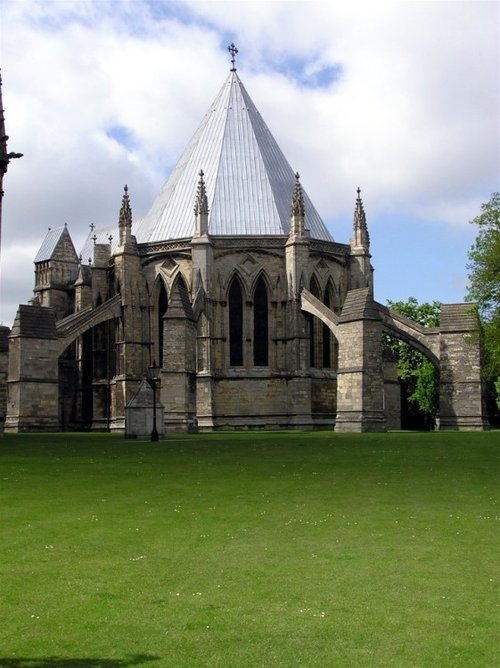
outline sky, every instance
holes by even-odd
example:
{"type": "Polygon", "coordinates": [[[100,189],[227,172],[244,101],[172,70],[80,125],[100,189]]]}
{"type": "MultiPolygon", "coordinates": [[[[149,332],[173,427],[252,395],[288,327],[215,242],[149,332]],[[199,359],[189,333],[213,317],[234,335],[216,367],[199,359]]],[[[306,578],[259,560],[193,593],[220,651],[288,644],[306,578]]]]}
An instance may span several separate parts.
{"type": "Polygon", "coordinates": [[[467,289],[467,254],[478,231],[470,222],[494,191],[500,190],[500,3],[478,0],[321,1],[305,0],[213,0],[172,2],[163,0],[0,0],[0,56],[8,149],[24,156],[11,162],[4,180],[0,274],[0,322],[11,327],[19,303],[27,303],[34,291],[34,258],[48,229],[67,225],[78,253],[92,223],[98,227],[117,223],[124,183],[128,184],[134,219],[143,218],[225,80],[231,65],[226,47],[233,41],[239,50],[236,64],[241,80],[336,241],[350,242],[356,190],[360,186],[371,239],[372,263],[375,269],[375,299],[383,303],[416,297],[420,302],[463,302],[467,289]]]}

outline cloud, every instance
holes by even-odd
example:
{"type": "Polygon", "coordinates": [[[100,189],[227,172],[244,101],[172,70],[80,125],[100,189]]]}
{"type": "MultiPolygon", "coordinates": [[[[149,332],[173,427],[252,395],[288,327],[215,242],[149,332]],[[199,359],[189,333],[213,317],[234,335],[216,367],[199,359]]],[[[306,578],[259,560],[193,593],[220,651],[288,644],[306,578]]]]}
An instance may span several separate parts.
{"type": "Polygon", "coordinates": [[[1,18],[3,26],[1,59],[9,150],[23,152],[25,157],[12,163],[4,181],[2,319],[7,323],[13,316],[11,304],[29,299],[32,288],[32,263],[20,251],[20,234],[26,247],[38,249],[47,228],[67,223],[78,248],[91,223],[105,225],[116,222],[124,183],[129,185],[135,218],[143,216],[224,81],[229,65],[226,44],[234,40],[238,47],[237,66],[243,82],[315,204],[339,241],[348,241],[356,186],[361,185],[370,225],[382,234],[386,216],[417,217],[434,225],[465,226],[494,189],[498,189],[499,141],[498,3],[494,2],[284,2],[179,2],[3,0],[1,18]],[[12,282],[9,272],[21,262],[25,271],[12,282]]]}

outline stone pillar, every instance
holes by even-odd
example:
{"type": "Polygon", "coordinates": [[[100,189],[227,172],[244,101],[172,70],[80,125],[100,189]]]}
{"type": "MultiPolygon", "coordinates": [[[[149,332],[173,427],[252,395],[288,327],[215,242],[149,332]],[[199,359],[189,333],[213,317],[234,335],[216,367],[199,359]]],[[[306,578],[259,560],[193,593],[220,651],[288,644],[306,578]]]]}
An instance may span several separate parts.
{"type": "Polygon", "coordinates": [[[0,326],[0,437],[3,435],[5,418],[6,416],[7,396],[8,357],[9,339],[10,328],[4,326],[0,326]]]}
{"type": "Polygon", "coordinates": [[[212,364],[212,342],[210,334],[210,319],[202,312],[198,323],[197,350],[196,402],[197,427],[199,431],[211,431],[214,426],[214,382],[212,364]]]}
{"type": "Polygon", "coordinates": [[[309,352],[310,340],[308,332],[308,323],[305,316],[302,312],[299,299],[291,299],[288,303],[289,316],[287,338],[288,356],[287,365],[291,376],[288,381],[288,423],[290,427],[305,429],[312,429],[314,425],[312,417],[310,363],[310,357],[309,352]]]}
{"type": "Polygon", "coordinates": [[[13,432],[34,431],[60,431],[58,370],[59,342],[56,330],[54,311],[49,308],[34,306],[20,305],[10,336],[7,416],[4,430],[13,432]]]}
{"type": "MultiPolygon", "coordinates": [[[[210,297],[213,293],[213,270],[214,266],[213,247],[208,231],[208,217],[209,211],[203,171],[200,171],[194,209],[195,217],[195,232],[191,242],[191,252],[193,271],[193,284],[192,288],[193,300],[197,299],[204,290],[204,311],[200,315],[197,326],[195,395],[197,428],[201,431],[211,431],[214,426],[214,386],[213,367],[216,354],[214,339],[212,335],[213,310],[210,297]]],[[[189,358],[191,353],[187,349],[186,353],[189,358]]]]}
{"type": "Polygon", "coordinates": [[[482,430],[488,427],[484,398],[484,385],[481,378],[481,345],[479,331],[479,322],[472,304],[444,304],[441,309],[440,330],[440,429],[459,430],[482,430]]]}
{"type": "MultiPolygon", "coordinates": [[[[125,408],[138,390],[149,361],[149,342],[147,314],[145,308],[146,299],[142,271],[138,249],[135,237],[130,235],[124,245],[118,246],[114,254],[115,275],[119,282],[122,305],[122,313],[114,332],[116,355],[116,375],[105,382],[110,381],[111,411],[110,430],[120,430],[125,428],[125,408]]],[[[109,339],[107,346],[109,348],[112,343],[109,339]]]]}
{"type": "Polygon", "coordinates": [[[350,432],[386,431],[386,418],[384,408],[384,391],[382,361],[382,333],[380,317],[375,304],[370,298],[370,288],[361,288],[348,293],[338,324],[339,354],[337,408],[335,431],[350,432]]]}

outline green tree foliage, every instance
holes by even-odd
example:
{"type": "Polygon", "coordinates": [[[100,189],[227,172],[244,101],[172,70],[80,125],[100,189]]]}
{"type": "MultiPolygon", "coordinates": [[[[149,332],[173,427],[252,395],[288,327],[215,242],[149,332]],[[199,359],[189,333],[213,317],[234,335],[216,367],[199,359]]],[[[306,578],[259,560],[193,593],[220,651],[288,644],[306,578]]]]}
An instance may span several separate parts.
{"type": "Polygon", "coordinates": [[[466,299],[477,302],[482,324],[482,331],[485,351],[484,372],[486,379],[496,384],[497,404],[500,408],[500,193],[495,191],[487,203],[482,204],[480,214],[470,222],[478,227],[478,231],[476,239],[468,254],[469,260],[467,267],[469,271],[469,284],[466,299]]]}
{"type": "MultiPolygon", "coordinates": [[[[402,418],[403,426],[412,427],[421,427],[428,426],[433,423],[439,408],[439,373],[434,364],[408,344],[396,339],[388,337],[386,343],[395,355],[397,360],[398,376],[400,380],[402,392],[402,418]]],[[[388,301],[389,308],[427,327],[438,327],[439,323],[441,303],[437,302],[419,304],[415,297],[411,297],[406,301],[388,301]]]]}

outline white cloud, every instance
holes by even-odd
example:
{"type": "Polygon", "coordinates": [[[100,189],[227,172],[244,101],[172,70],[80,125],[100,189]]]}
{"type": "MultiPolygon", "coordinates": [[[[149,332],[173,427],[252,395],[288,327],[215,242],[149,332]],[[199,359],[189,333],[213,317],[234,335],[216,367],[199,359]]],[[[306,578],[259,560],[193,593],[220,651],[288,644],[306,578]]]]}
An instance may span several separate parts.
{"type": "MultiPolygon", "coordinates": [[[[143,215],[221,86],[229,66],[225,45],[233,39],[239,48],[237,64],[240,77],[325,220],[337,220],[333,233],[338,240],[347,242],[356,187],[361,185],[370,222],[383,235],[382,218],[395,213],[440,224],[466,225],[493,190],[498,189],[499,141],[498,3],[494,2],[265,2],[115,2],[3,0],[0,19],[3,25],[1,55],[9,150],[24,152],[24,158],[12,163],[5,178],[2,301],[5,322],[11,319],[11,302],[27,301],[33,288],[5,278],[11,269],[4,259],[16,253],[20,235],[36,251],[47,229],[67,222],[76,244],[91,223],[108,224],[116,220],[123,184],[128,182],[135,216],[143,215]],[[304,77],[315,76],[325,68],[334,68],[340,75],[323,88],[304,86],[304,77]],[[116,141],[112,135],[117,126],[131,138],[130,143],[116,141]]],[[[32,263],[23,254],[24,276],[32,276],[32,263]]]]}

